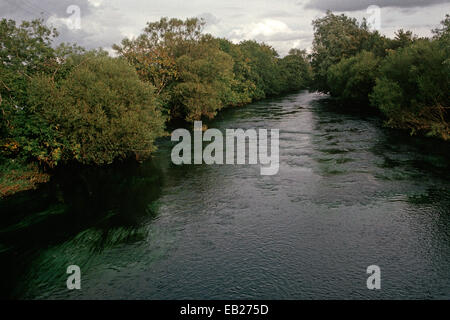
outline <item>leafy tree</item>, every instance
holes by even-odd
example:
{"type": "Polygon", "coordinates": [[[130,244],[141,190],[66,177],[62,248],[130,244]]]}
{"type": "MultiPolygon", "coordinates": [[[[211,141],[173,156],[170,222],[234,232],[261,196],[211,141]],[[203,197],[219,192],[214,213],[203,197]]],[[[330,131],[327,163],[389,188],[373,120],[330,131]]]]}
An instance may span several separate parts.
{"type": "Polygon", "coordinates": [[[449,97],[450,51],[450,43],[449,36],[450,16],[447,15],[440,28],[433,31],[435,35],[433,39],[419,38],[410,31],[398,30],[394,39],[389,39],[376,32],[370,32],[365,21],[359,23],[354,19],[328,12],[325,17],[314,20],[315,39],[313,43],[312,64],[314,72],[314,88],[350,103],[367,105],[369,101],[386,115],[388,124],[393,127],[410,129],[412,133],[420,131],[446,139],[450,139],[448,120],[449,97]]]}
{"type": "Polygon", "coordinates": [[[233,61],[231,57],[220,49],[218,44],[211,36],[202,34],[204,21],[194,18],[184,20],[163,18],[159,21],[148,23],[143,34],[134,40],[124,39],[121,46],[114,46],[115,50],[135,67],[143,80],[149,82],[157,88],[157,93],[170,118],[182,118],[189,121],[200,119],[203,115],[212,118],[218,110],[227,104],[233,75],[232,71],[233,61]]]}
{"type": "Polygon", "coordinates": [[[249,64],[254,72],[251,73],[250,80],[255,83],[256,86],[255,99],[260,99],[269,96],[277,95],[282,92],[282,80],[280,70],[278,66],[278,53],[270,46],[263,43],[259,43],[255,41],[244,41],[240,43],[240,47],[245,56],[248,58],[249,64]]]}
{"type": "Polygon", "coordinates": [[[310,67],[307,54],[305,50],[291,49],[288,55],[281,59],[279,63],[284,83],[283,84],[283,91],[288,92],[307,88],[311,81],[312,75],[312,71],[310,67]]]}
{"type": "Polygon", "coordinates": [[[434,36],[434,40],[438,41],[440,48],[445,51],[448,57],[444,63],[444,68],[446,68],[446,70],[449,70],[450,64],[450,16],[448,13],[445,18],[441,23],[441,27],[434,30],[433,29],[434,36]]]}
{"type": "Polygon", "coordinates": [[[35,145],[26,144],[24,149],[29,151],[39,160],[51,166],[62,160],[67,161],[76,160],[84,164],[108,164],[117,159],[124,159],[133,155],[138,159],[146,159],[154,149],[153,141],[163,134],[164,120],[157,108],[154,96],[154,88],[140,80],[134,69],[122,60],[90,53],[83,57],[83,62],[73,69],[66,78],[56,83],[51,76],[41,75],[33,77],[28,93],[28,104],[32,112],[31,116],[35,122],[52,129],[51,135],[38,135],[38,139],[29,140],[35,145]]]}
{"type": "MultiPolygon", "coordinates": [[[[24,152],[24,143],[35,146],[35,139],[45,136],[52,136],[52,131],[41,123],[35,122],[28,104],[28,90],[32,77],[44,74],[56,78],[68,71],[66,62],[70,55],[82,52],[80,47],[63,44],[56,48],[52,48],[52,41],[57,35],[56,30],[47,28],[41,20],[26,21],[18,26],[15,21],[3,19],[0,22],[0,58],[2,62],[0,66],[0,131],[1,135],[0,144],[3,156],[26,158],[29,152],[24,152]]],[[[36,153],[37,149],[32,151],[36,153]]]]}
{"type": "Polygon", "coordinates": [[[3,146],[12,144],[16,145],[12,138],[14,129],[21,124],[22,119],[25,112],[26,90],[29,78],[34,74],[41,72],[52,72],[56,59],[55,51],[51,46],[51,41],[57,34],[55,30],[51,30],[45,27],[40,20],[35,20],[31,22],[24,22],[18,27],[15,21],[3,19],[0,22],[0,61],[0,87],[1,129],[2,137],[10,137],[1,142],[3,146]]]}
{"type": "Polygon", "coordinates": [[[450,88],[448,55],[438,41],[424,40],[417,40],[411,45],[391,52],[384,61],[381,68],[381,75],[378,80],[371,98],[372,104],[376,105],[388,117],[390,126],[411,129],[413,133],[422,131],[434,136],[439,136],[445,139],[450,139],[447,110],[449,106],[450,96],[450,88]]]}
{"type": "Polygon", "coordinates": [[[234,64],[233,68],[234,78],[231,84],[231,93],[232,95],[229,100],[229,104],[235,106],[240,106],[252,102],[253,99],[258,96],[256,85],[251,79],[256,77],[255,72],[250,65],[250,59],[245,56],[239,45],[234,44],[230,41],[226,39],[217,39],[221,50],[232,57],[234,64]]]}
{"type": "Polygon", "coordinates": [[[315,89],[325,92],[330,91],[327,81],[329,68],[333,65],[339,63],[341,59],[352,57],[364,49],[367,49],[367,43],[370,34],[366,22],[359,23],[356,19],[347,17],[343,14],[339,15],[335,15],[329,10],[326,15],[313,21],[314,33],[312,60],[312,65],[315,74],[314,83],[315,89]]]}
{"type": "Polygon", "coordinates": [[[394,50],[407,47],[414,43],[418,38],[411,32],[413,31],[404,31],[402,28],[395,33],[395,38],[391,41],[389,49],[394,50]]]}
{"type": "Polygon", "coordinates": [[[207,37],[205,37],[194,46],[191,47],[191,50],[177,59],[177,65],[179,72],[179,80],[173,89],[173,100],[176,106],[182,109],[177,113],[182,115],[188,121],[200,120],[202,116],[213,118],[218,110],[231,102],[231,86],[233,79],[233,61],[230,55],[220,50],[218,43],[207,37]]]}
{"type": "Polygon", "coordinates": [[[357,103],[367,105],[369,101],[369,95],[375,85],[376,79],[379,73],[379,67],[380,59],[375,56],[372,52],[362,51],[362,52],[353,57],[347,58],[342,60],[337,64],[330,67],[327,80],[331,95],[339,98],[348,102],[357,103]]]}
{"type": "Polygon", "coordinates": [[[195,46],[202,37],[202,32],[205,22],[196,18],[192,18],[184,20],[176,19],[169,19],[165,17],[156,22],[149,22],[141,35],[135,39],[124,39],[120,45],[114,45],[113,49],[135,67],[142,80],[147,81],[155,87],[158,98],[169,117],[172,117],[178,107],[173,105],[172,96],[173,88],[179,80],[179,72],[176,60],[191,51],[191,48],[195,46]]]}

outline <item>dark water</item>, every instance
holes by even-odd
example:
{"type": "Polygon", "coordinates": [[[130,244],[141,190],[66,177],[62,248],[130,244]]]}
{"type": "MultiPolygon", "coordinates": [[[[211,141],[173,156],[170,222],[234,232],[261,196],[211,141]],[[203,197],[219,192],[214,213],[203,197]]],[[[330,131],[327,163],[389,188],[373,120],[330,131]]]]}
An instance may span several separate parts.
{"type": "Polygon", "coordinates": [[[163,141],[154,159],[142,165],[130,164],[101,169],[66,170],[55,177],[51,183],[34,192],[25,193],[1,202],[0,254],[1,260],[1,297],[44,299],[110,298],[131,299],[297,299],[450,298],[450,152],[448,144],[383,128],[376,117],[343,113],[324,96],[305,92],[240,108],[225,110],[208,126],[218,128],[280,128],[280,170],[277,176],[260,176],[259,166],[173,166],[170,160],[171,142],[163,141]],[[80,265],[82,273],[82,291],[66,290],[66,267],[73,264],[80,265]],[[370,292],[366,287],[366,267],[374,264],[381,267],[382,290],[370,292]]]}

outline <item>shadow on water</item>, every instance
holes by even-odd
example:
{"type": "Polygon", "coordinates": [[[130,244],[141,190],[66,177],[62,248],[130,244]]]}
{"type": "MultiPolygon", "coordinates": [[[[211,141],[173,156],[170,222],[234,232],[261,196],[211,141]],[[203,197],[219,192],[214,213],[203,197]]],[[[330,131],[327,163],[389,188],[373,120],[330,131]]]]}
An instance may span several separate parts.
{"type": "MultiPolygon", "coordinates": [[[[311,106],[315,116],[313,141],[314,157],[318,174],[329,179],[337,185],[344,181],[348,181],[353,186],[358,183],[363,183],[358,191],[367,188],[367,196],[372,198],[375,193],[382,193],[388,196],[393,196],[399,193],[407,193],[413,204],[418,199],[422,201],[436,201],[436,194],[441,202],[449,198],[448,181],[450,177],[450,149],[448,143],[441,140],[418,136],[411,136],[407,131],[386,128],[383,124],[383,118],[376,112],[366,106],[359,109],[355,106],[349,109],[344,107],[332,99],[325,97],[312,102],[311,106]],[[430,200],[425,200],[430,194],[430,200]]],[[[349,192],[356,193],[352,187],[349,192]]]]}
{"type": "Polygon", "coordinates": [[[0,228],[0,255],[2,263],[0,270],[4,277],[0,286],[1,298],[11,298],[22,296],[23,276],[30,273],[29,267],[44,253],[54,248],[65,247],[73,252],[63,258],[60,264],[67,267],[77,255],[76,261],[87,261],[90,255],[121,244],[141,241],[147,237],[147,224],[158,215],[158,200],[163,182],[162,170],[152,161],[141,164],[132,162],[108,166],[104,168],[82,167],[66,167],[56,172],[50,183],[36,190],[15,195],[0,202],[0,210],[2,217],[0,228]]]}

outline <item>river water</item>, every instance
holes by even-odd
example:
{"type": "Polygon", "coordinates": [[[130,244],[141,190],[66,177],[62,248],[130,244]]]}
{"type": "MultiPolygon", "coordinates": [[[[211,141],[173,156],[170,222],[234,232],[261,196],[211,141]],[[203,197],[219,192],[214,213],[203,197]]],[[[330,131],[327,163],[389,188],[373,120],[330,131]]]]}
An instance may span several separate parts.
{"type": "Polygon", "coordinates": [[[173,144],[167,139],[162,141],[153,159],[141,165],[131,163],[104,168],[66,169],[54,177],[50,183],[35,191],[23,193],[0,202],[2,220],[0,228],[1,286],[0,296],[5,298],[58,299],[343,299],[450,299],[450,149],[448,144],[435,140],[410,136],[406,133],[384,128],[378,116],[344,112],[324,95],[303,92],[275,99],[266,100],[244,107],[224,110],[207,126],[220,129],[249,128],[280,129],[280,170],[276,176],[261,176],[259,166],[243,165],[206,165],[174,166],[169,159],[173,144]],[[81,290],[69,291],[66,287],[66,267],[77,264],[81,269],[81,290]],[[366,288],[367,268],[370,264],[381,267],[381,290],[371,291],[366,288]]]}

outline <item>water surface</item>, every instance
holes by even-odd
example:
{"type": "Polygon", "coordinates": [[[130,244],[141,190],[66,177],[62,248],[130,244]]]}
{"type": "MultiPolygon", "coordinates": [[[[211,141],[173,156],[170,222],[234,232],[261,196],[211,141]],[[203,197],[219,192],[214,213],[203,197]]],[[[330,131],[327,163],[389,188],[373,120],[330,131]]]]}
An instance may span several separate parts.
{"type": "Polygon", "coordinates": [[[277,299],[450,299],[450,153],[449,144],[383,128],[381,119],[370,115],[363,116],[343,111],[324,95],[304,92],[223,111],[209,126],[223,130],[230,128],[280,129],[280,170],[276,176],[261,176],[259,166],[215,166],[174,166],[170,160],[172,142],[163,140],[153,159],[141,165],[125,164],[102,169],[67,169],[53,178],[52,182],[36,191],[20,194],[0,202],[2,221],[0,227],[1,297],[41,299],[277,299]],[[82,269],[82,291],[68,291],[66,287],[66,268],[74,263],[82,269]],[[382,288],[379,292],[366,289],[366,267],[375,264],[382,268],[382,288]]]}

